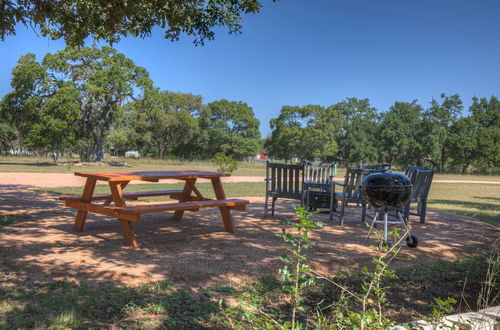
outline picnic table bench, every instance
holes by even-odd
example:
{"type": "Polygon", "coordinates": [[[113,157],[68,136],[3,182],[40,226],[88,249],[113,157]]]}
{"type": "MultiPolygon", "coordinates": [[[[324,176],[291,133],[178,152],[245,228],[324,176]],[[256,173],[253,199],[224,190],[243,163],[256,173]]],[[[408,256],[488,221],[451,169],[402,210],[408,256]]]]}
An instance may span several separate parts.
{"type": "Polygon", "coordinates": [[[227,199],[221,182],[221,177],[229,176],[229,174],[214,172],[190,171],[140,171],[138,172],[76,172],[74,175],[86,177],[86,182],[82,196],[61,196],[60,199],[65,201],[65,205],[78,210],[75,221],[74,230],[82,232],[88,212],[111,216],[117,218],[120,222],[127,246],[135,247],[139,246],[132,228],[131,222],[139,222],[142,214],[160,212],[174,211],[173,219],[178,221],[182,218],[184,211],[197,211],[202,208],[219,207],[226,232],[234,233],[230,210],[245,211],[248,201],[239,199],[227,199]],[[150,182],[157,182],[162,179],[177,179],[185,182],[184,188],[180,190],[167,190],[136,192],[123,192],[124,188],[133,180],[140,180],[150,182]],[[151,197],[154,196],[168,196],[178,202],[160,203],[150,203],[142,205],[127,205],[125,200],[136,200],[142,197],[151,197]],[[196,180],[200,178],[211,180],[216,199],[206,199],[195,186],[196,180]],[[98,180],[108,182],[111,194],[94,194],[95,186],[98,180]],[[105,202],[101,205],[91,202],[103,200],[105,202]]]}

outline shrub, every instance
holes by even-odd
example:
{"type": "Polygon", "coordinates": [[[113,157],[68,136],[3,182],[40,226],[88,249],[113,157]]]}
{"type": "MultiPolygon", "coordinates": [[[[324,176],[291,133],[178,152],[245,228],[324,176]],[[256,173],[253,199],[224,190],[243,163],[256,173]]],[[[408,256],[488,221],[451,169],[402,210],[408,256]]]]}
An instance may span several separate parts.
{"type": "Polygon", "coordinates": [[[217,171],[221,172],[230,173],[238,169],[238,162],[230,156],[225,154],[223,152],[216,154],[213,160],[218,167],[217,171]]]}

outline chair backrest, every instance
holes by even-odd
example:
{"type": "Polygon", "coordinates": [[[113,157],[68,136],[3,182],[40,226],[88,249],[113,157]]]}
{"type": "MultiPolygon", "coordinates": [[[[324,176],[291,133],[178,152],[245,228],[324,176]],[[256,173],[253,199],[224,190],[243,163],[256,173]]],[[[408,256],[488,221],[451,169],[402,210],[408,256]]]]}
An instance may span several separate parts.
{"type": "Polygon", "coordinates": [[[331,163],[307,162],[305,165],[305,181],[313,183],[322,184],[330,184],[330,177],[334,176],[334,172],[335,164],[331,163]]]}
{"type": "Polygon", "coordinates": [[[296,164],[274,163],[266,162],[267,191],[282,192],[284,195],[289,194],[293,195],[298,194],[302,194],[304,178],[304,174],[305,164],[296,164]]]}
{"type": "Polygon", "coordinates": [[[406,175],[410,178],[417,170],[429,170],[429,168],[424,166],[420,166],[408,165],[406,169],[405,174],[406,175]]]}
{"type": "Polygon", "coordinates": [[[365,169],[372,170],[380,171],[388,169],[391,169],[391,164],[387,163],[382,163],[384,164],[365,164],[360,166],[361,169],[365,169]]]}
{"type": "Polygon", "coordinates": [[[344,185],[344,190],[343,194],[345,194],[351,198],[357,198],[361,200],[363,199],[362,183],[364,176],[374,172],[372,169],[354,168],[347,168],[345,176],[344,185]]]}
{"type": "Polygon", "coordinates": [[[417,169],[411,172],[409,177],[413,185],[411,197],[409,202],[418,202],[426,200],[428,196],[430,189],[433,177],[434,172],[433,170],[423,169],[421,170],[417,169]]]}

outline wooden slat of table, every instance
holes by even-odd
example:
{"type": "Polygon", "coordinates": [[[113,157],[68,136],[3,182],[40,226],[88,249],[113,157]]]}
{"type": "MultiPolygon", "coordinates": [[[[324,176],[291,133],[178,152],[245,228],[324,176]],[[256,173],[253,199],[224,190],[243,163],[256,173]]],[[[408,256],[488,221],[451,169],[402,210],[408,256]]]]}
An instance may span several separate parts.
{"type": "Polygon", "coordinates": [[[146,181],[164,179],[182,179],[180,180],[199,178],[210,179],[220,177],[230,176],[230,174],[215,172],[191,171],[138,171],[134,172],[75,172],[75,175],[89,178],[90,177],[97,180],[108,181],[121,181],[142,180],[146,181]]]}

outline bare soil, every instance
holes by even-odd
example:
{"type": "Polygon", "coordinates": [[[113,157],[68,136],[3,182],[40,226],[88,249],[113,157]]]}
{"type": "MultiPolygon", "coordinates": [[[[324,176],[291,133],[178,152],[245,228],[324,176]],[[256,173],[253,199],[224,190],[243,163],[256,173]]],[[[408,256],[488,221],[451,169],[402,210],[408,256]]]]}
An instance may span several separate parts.
{"type": "MultiPolygon", "coordinates": [[[[292,201],[278,199],[276,217],[263,219],[263,198],[250,197],[249,211],[242,213],[233,211],[235,234],[225,233],[218,209],[204,209],[197,212],[186,212],[182,221],[173,221],[170,213],[150,214],[144,216],[142,221],[134,226],[141,247],[137,249],[125,247],[118,221],[114,218],[89,214],[84,232],[78,233],[73,230],[75,210],[68,208],[54,195],[32,191],[34,187],[68,186],[70,181],[50,181],[50,175],[33,174],[32,178],[18,172],[16,181],[5,181],[5,172],[0,182],[0,216],[14,216],[20,221],[0,229],[0,265],[12,270],[21,269],[28,271],[37,280],[73,280],[77,282],[111,281],[128,285],[161,280],[169,280],[181,285],[188,285],[193,288],[215,285],[226,285],[246,283],[265,275],[276,275],[277,270],[282,264],[279,259],[286,245],[276,235],[283,227],[281,216],[293,217],[292,201]]],[[[493,226],[468,217],[429,209],[426,224],[420,224],[415,216],[412,220],[412,233],[418,237],[420,242],[418,248],[414,249],[403,246],[392,267],[400,267],[437,260],[456,260],[489,251],[500,230],[493,226]]],[[[343,266],[365,266],[376,253],[369,245],[378,243],[374,237],[365,243],[367,228],[360,220],[360,208],[353,206],[348,208],[344,227],[329,221],[328,214],[317,214],[314,218],[323,223],[324,228],[313,230],[311,236],[316,245],[309,252],[313,270],[326,275],[338,270],[343,266]]],[[[69,175],[78,181],[73,184],[84,185],[80,178],[69,175]]]]}

